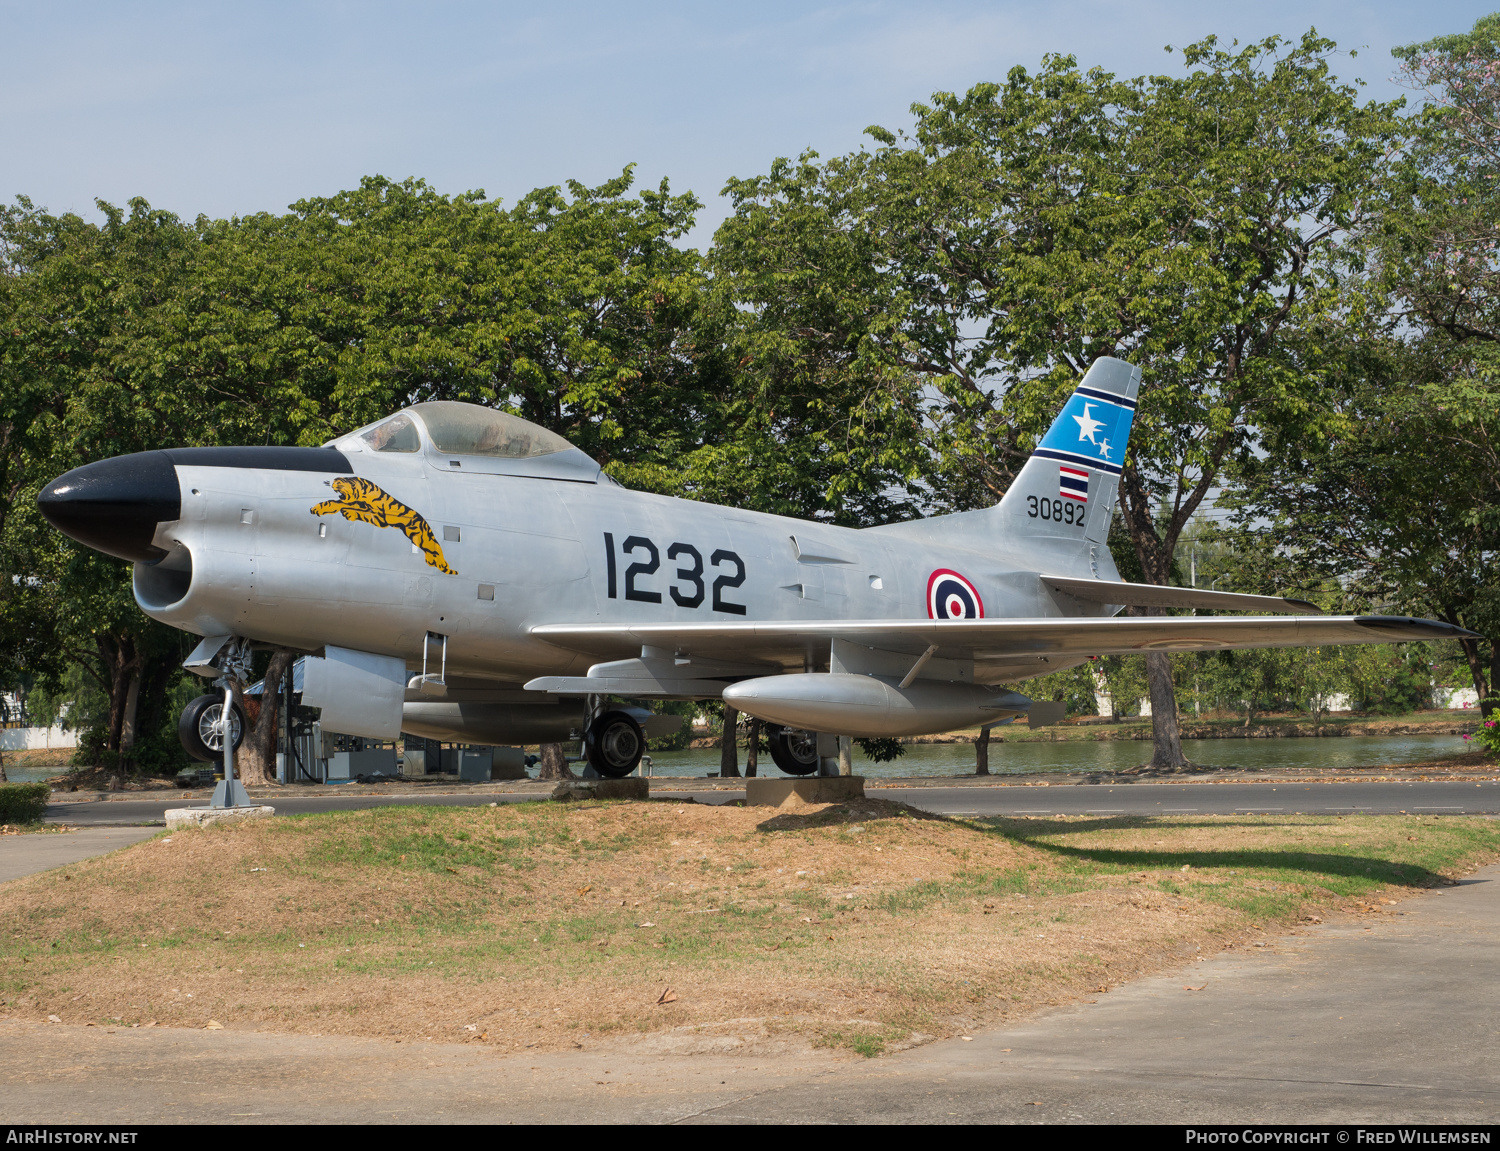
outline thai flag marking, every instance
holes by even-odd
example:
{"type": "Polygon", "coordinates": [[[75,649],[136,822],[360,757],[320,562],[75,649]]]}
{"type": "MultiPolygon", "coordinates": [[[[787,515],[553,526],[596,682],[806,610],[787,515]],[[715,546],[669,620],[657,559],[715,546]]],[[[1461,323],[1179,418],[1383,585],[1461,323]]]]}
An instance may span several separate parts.
{"type": "Polygon", "coordinates": [[[1088,470],[1059,465],[1059,476],[1060,496],[1082,503],[1087,503],[1088,493],[1088,470]]]}

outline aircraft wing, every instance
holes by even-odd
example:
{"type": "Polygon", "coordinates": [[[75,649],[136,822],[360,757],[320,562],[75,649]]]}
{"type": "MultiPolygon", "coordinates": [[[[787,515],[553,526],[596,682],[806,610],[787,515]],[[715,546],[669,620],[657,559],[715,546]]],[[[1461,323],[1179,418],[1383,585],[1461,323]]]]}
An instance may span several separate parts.
{"type": "MultiPolygon", "coordinates": [[[[885,620],[705,623],[701,624],[545,624],[532,627],[531,634],[557,646],[593,656],[599,662],[637,657],[645,647],[673,652],[687,660],[756,662],[797,670],[826,661],[833,639],[917,658],[933,646],[939,659],[973,660],[975,680],[989,683],[1044,673],[1047,662],[1056,670],[1095,655],[1275,647],[1297,647],[1473,637],[1477,634],[1443,622],[1399,616],[1318,616],[1112,617],[953,620],[885,620]]],[[[685,663],[680,674],[692,675],[691,664],[685,663]]]]}

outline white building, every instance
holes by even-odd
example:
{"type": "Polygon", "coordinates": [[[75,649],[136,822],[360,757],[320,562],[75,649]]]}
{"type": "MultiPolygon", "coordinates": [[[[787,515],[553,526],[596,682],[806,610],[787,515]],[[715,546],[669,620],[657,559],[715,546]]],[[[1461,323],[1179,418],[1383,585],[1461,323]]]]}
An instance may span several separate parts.
{"type": "Polygon", "coordinates": [[[0,750],[11,751],[50,749],[74,749],[77,745],[77,736],[75,732],[62,729],[55,725],[49,728],[35,727],[6,727],[0,734],[0,750]]]}
{"type": "Polygon", "coordinates": [[[14,693],[0,693],[0,711],[6,718],[0,733],[0,750],[9,751],[56,749],[71,749],[77,746],[76,733],[62,729],[55,724],[50,727],[23,726],[19,719],[11,719],[23,715],[22,701],[14,693]]]}
{"type": "Polygon", "coordinates": [[[1433,692],[1433,707],[1439,709],[1469,709],[1478,707],[1479,699],[1478,692],[1472,687],[1451,688],[1445,687],[1434,687],[1433,692]]]}

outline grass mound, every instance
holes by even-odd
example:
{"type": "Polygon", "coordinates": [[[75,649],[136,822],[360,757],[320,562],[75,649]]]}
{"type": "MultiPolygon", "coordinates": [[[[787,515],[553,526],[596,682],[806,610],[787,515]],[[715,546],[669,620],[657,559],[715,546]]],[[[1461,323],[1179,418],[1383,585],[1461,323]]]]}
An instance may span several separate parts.
{"type": "Polygon", "coordinates": [[[0,919],[0,994],[13,1016],[81,1022],[230,1027],[473,1041],[513,1048],[562,1047],[607,1035],[674,1044],[727,1029],[749,1040],[791,1033],[870,1054],[1086,994],[1320,912],[1376,913],[1404,891],[1434,884],[1496,854],[1500,833],[1490,821],[1401,817],[1227,817],[947,820],[878,799],[768,817],[765,809],[658,803],[515,804],[490,808],[417,806],[257,821],[177,832],[101,858],[7,884],[0,919]]]}

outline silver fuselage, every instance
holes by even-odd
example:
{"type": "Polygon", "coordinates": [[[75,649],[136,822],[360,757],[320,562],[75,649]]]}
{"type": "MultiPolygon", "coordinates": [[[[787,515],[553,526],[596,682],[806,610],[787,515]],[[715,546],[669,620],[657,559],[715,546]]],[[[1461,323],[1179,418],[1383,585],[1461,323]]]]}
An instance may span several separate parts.
{"type": "MultiPolygon", "coordinates": [[[[330,645],[401,657],[418,668],[427,632],[448,636],[449,673],[519,683],[542,674],[581,674],[594,659],[533,638],[531,628],[547,623],[673,623],[926,618],[928,583],[936,569],[958,570],[982,597],[985,617],[1088,615],[1104,611],[1046,591],[1036,572],[1077,568],[1078,531],[1059,532],[1054,550],[1045,538],[1030,537],[1025,560],[1007,554],[1004,540],[975,538],[971,549],[929,539],[935,519],[873,530],[855,530],[627,490],[610,482],[580,453],[569,461],[502,461],[453,457],[430,448],[406,455],[361,450],[341,441],[350,470],[426,517],[454,574],[439,572],[402,532],[310,510],[330,497],[333,474],[177,464],[182,516],[158,526],[154,543],[169,554],[157,564],[135,564],[135,593],[142,609],[163,623],[202,635],[236,635],[309,652],[330,645]]],[[[784,668],[827,666],[828,647],[812,645],[800,658],[781,657],[784,668]]]]}

